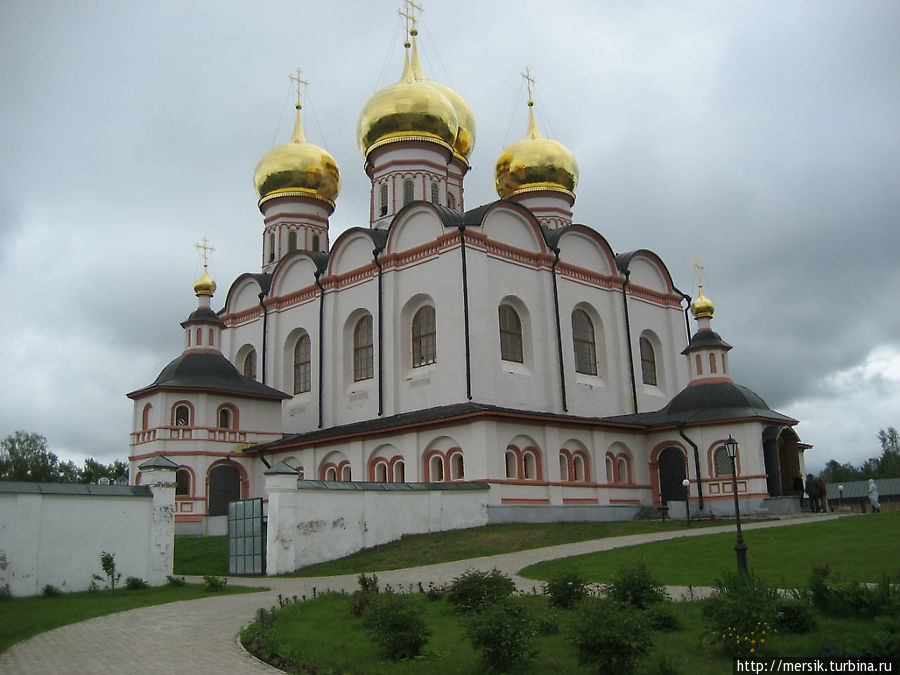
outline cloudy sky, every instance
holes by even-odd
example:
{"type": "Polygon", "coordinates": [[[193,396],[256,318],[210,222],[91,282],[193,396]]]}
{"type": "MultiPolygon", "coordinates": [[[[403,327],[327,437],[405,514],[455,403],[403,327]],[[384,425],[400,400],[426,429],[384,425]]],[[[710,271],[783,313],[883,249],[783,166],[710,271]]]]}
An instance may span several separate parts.
{"type": "MultiPolygon", "coordinates": [[[[681,290],[696,293],[692,263],[698,255],[706,266],[706,293],[718,306],[713,326],[730,344],[735,379],[757,391],[773,408],[800,419],[799,435],[815,447],[806,460],[816,470],[832,458],[857,464],[880,451],[875,433],[900,421],[900,3],[890,0],[517,2],[426,0],[419,41],[427,76],[451,84],[468,100],[477,118],[477,138],[465,191],[468,208],[493,200],[492,166],[503,147],[524,135],[527,120],[521,72],[528,65],[536,78],[536,111],[543,132],[569,146],[581,167],[574,220],[599,229],[617,252],[647,247],[662,256],[681,290]]],[[[219,308],[231,279],[259,268],[262,224],[251,182],[258,157],[291,134],[293,93],[287,76],[299,65],[310,84],[303,103],[307,138],[329,149],[340,166],[343,185],[331,223],[331,239],[348,227],[367,225],[368,183],[356,143],[356,117],[371,94],[399,78],[402,58],[399,0],[321,2],[261,0],[0,0],[0,353],[0,438],[19,428],[44,434],[61,458],[126,458],[132,410],[125,393],[148,384],[183,347],[180,323],[197,304],[190,287],[202,269],[194,244],[205,234],[216,248],[209,269],[221,289],[212,302],[219,308]]]]}

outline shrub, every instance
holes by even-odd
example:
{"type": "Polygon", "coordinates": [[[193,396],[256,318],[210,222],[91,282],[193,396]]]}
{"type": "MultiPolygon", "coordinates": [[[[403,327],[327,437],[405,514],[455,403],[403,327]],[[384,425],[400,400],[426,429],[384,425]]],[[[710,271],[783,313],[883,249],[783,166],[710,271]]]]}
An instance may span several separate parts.
{"type": "Polygon", "coordinates": [[[127,590],[139,590],[149,588],[149,584],[145,581],[138,577],[130,576],[125,579],[125,586],[127,590]]]}
{"type": "Polygon", "coordinates": [[[831,583],[827,580],[828,570],[823,571],[819,568],[814,568],[809,584],[813,604],[820,610],[831,614],[870,617],[894,613],[900,610],[900,592],[895,584],[891,584],[886,576],[875,586],[857,582],[831,583]]]}
{"type": "Polygon", "coordinates": [[[775,626],[780,632],[797,634],[802,633],[808,633],[816,627],[816,619],[812,605],[802,595],[795,597],[782,597],[776,603],[776,611],[775,626]]]}
{"type": "Polygon", "coordinates": [[[424,610],[419,603],[418,596],[390,593],[373,595],[365,616],[364,625],[370,637],[381,649],[385,657],[393,661],[409,659],[419,655],[422,648],[427,642],[432,632],[425,623],[424,610]]]}
{"type": "Polygon", "coordinates": [[[668,596],[663,585],[654,580],[647,569],[642,557],[638,562],[624,567],[613,573],[612,580],[606,589],[606,595],[611,599],[621,604],[645,609],[656,603],[666,600],[668,596]]]}
{"type": "Polygon", "coordinates": [[[58,596],[62,594],[61,590],[57,587],[53,585],[48,583],[43,586],[41,591],[42,597],[53,597],[58,596]]]}
{"type": "Polygon", "coordinates": [[[226,577],[220,577],[213,575],[203,575],[206,590],[212,592],[220,592],[224,590],[228,581],[226,577]]]}
{"type": "Polygon", "coordinates": [[[167,586],[176,587],[185,586],[187,583],[185,576],[177,577],[171,575],[167,575],[167,586]]]}
{"type": "Polygon", "coordinates": [[[0,587],[0,601],[4,601],[12,599],[13,595],[10,587],[8,583],[0,587]]]}
{"type": "Polygon", "coordinates": [[[429,582],[428,588],[423,591],[424,597],[430,601],[437,601],[441,600],[446,592],[446,587],[441,585],[441,586],[436,585],[432,582],[429,582]]]}
{"type": "Polygon", "coordinates": [[[350,598],[350,606],[351,614],[355,616],[360,616],[364,614],[373,600],[379,593],[379,583],[376,575],[367,576],[365,573],[359,575],[358,582],[360,589],[354,592],[350,598]]]}
{"type": "Polygon", "coordinates": [[[608,598],[587,598],[578,611],[578,619],[574,625],[573,640],[577,650],[577,657],[580,664],[600,672],[621,673],[632,672],[637,658],[652,648],[652,637],[650,625],[638,609],[620,604],[608,598]]]}
{"type": "Polygon", "coordinates": [[[552,606],[564,609],[570,609],[574,607],[584,599],[588,593],[586,582],[578,573],[561,573],[556,575],[545,584],[544,591],[549,597],[552,606]]]}
{"type": "Polygon", "coordinates": [[[495,568],[490,572],[470,570],[456,578],[451,583],[446,594],[448,600],[461,613],[468,613],[482,610],[509,597],[515,590],[515,586],[512,580],[495,568]]]}
{"type": "Polygon", "coordinates": [[[774,626],[776,618],[777,606],[781,599],[776,589],[772,589],[756,575],[737,572],[728,572],[716,579],[714,593],[704,601],[702,611],[704,616],[709,621],[714,634],[719,635],[730,630],[740,633],[749,633],[755,630],[758,623],[764,622],[774,626]]]}
{"type": "Polygon", "coordinates": [[[466,625],[466,633],[474,648],[481,651],[481,658],[484,665],[490,670],[501,672],[524,669],[536,652],[532,643],[538,632],[537,622],[522,604],[507,596],[499,599],[470,616],[466,625]]]}
{"type": "Polygon", "coordinates": [[[670,601],[663,601],[650,606],[645,612],[645,616],[651,628],[655,631],[670,632],[675,631],[681,628],[681,623],[676,614],[670,601]]]}

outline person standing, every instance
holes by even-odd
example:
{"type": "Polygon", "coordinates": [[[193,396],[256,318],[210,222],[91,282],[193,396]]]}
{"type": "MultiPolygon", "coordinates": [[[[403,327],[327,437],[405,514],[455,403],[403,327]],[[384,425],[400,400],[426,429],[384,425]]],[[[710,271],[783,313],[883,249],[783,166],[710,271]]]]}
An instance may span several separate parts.
{"type": "Polygon", "coordinates": [[[793,481],[793,491],[798,495],[799,503],[802,512],[804,488],[803,478],[801,474],[798,474],[793,481]]]}
{"type": "Polygon", "coordinates": [[[825,482],[820,477],[817,482],[820,494],[820,510],[824,512],[828,512],[827,497],[827,488],[825,482]]]}
{"type": "Polygon", "coordinates": [[[867,490],[869,500],[874,514],[880,512],[879,493],[878,488],[874,480],[875,479],[869,479],[867,490]]]}
{"type": "Polygon", "coordinates": [[[810,472],[806,478],[805,488],[809,498],[810,511],[817,514],[820,510],[819,495],[819,489],[817,481],[810,472]]]}

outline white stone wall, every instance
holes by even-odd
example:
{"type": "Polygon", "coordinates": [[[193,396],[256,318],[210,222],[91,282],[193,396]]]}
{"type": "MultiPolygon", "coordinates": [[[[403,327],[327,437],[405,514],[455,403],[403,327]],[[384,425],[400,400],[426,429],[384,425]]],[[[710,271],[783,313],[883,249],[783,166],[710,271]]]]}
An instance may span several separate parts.
{"type": "Polygon", "coordinates": [[[72,494],[73,489],[85,489],[83,485],[35,484],[43,487],[43,491],[0,491],[0,587],[8,584],[14,596],[38,595],[45,584],[51,584],[65,592],[83,591],[89,588],[93,574],[103,574],[99,556],[104,551],[115,554],[116,569],[122,573],[122,584],[127,576],[139,577],[153,585],[163,584],[172,572],[174,525],[173,513],[174,486],[155,486],[141,496],[142,488],[126,488],[139,496],[118,496],[114,493],[123,489],[114,486],[90,486],[92,494],[72,494]]]}
{"type": "Polygon", "coordinates": [[[267,543],[267,575],[289,572],[307,565],[339,558],[363,549],[396,540],[405,535],[473,527],[488,524],[487,505],[488,489],[389,491],[374,489],[359,489],[297,488],[296,476],[267,476],[268,518],[267,543]]]}

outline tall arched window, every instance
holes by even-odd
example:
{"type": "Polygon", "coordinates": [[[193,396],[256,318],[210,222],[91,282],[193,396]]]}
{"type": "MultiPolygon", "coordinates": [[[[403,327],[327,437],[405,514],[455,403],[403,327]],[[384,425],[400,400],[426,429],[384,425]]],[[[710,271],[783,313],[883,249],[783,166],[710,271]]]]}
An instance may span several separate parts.
{"type": "Polygon", "coordinates": [[[709,361],[710,373],[715,374],[717,371],[715,354],[711,353],[709,355],[709,361]]]}
{"type": "Polygon", "coordinates": [[[436,362],[436,338],[435,309],[428,305],[418,310],[413,318],[411,331],[412,341],[412,365],[415,368],[436,362]]]}
{"type": "Polygon", "coordinates": [[[341,475],[340,480],[343,482],[351,482],[352,478],[351,468],[348,462],[341,467],[341,475]]]}
{"type": "Polygon", "coordinates": [[[518,478],[517,465],[517,455],[511,450],[507,450],[505,454],[505,472],[507,478],[518,478]]]}
{"type": "Polygon", "coordinates": [[[311,240],[311,250],[318,251],[320,250],[320,239],[319,234],[313,234],[311,240]]]}
{"type": "Polygon", "coordinates": [[[256,357],[255,349],[251,349],[246,355],[244,359],[242,371],[244,376],[251,378],[255,380],[257,376],[256,357]]]}
{"type": "Polygon", "coordinates": [[[275,261],[275,236],[274,232],[269,234],[268,240],[269,242],[269,254],[268,258],[269,262],[275,261]]]}
{"type": "Polygon", "coordinates": [[[657,373],[655,352],[652,344],[649,339],[645,337],[641,337],[639,341],[642,375],[642,380],[644,384],[657,386],[657,373]]]}
{"type": "Polygon", "coordinates": [[[287,243],[289,252],[293,252],[293,251],[297,250],[297,232],[292,230],[288,234],[287,243]]]}
{"type": "Polygon", "coordinates": [[[607,455],[605,459],[607,478],[607,483],[612,483],[616,482],[615,479],[613,461],[611,457],[607,455]]]}
{"type": "Polygon", "coordinates": [[[189,470],[185,468],[180,468],[176,470],[175,477],[175,492],[176,496],[190,496],[191,492],[191,474],[189,470]]]}
{"type": "Polygon", "coordinates": [[[388,186],[385,182],[380,185],[380,215],[383,216],[387,214],[388,208],[388,186]]]}
{"type": "Polygon", "coordinates": [[[437,181],[431,182],[431,203],[435,204],[439,204],[439,186],[437,181]]]}
{"type": "Polygon", "coordinates": [[[403,181],[403,203],[404,205],[408,204],[412,202],[414,198],[414,189],[413,182],[410,178],[403,181]]]}
{"type": "Polygon", "coordinates": [[[174,422],[175,426],[190,426],[191,422],[190,409],[187,405],[176,405],[174,412],[174,422]]]}
{"type": "Polygon", "coordinates": [[[524,478],[526,479],[533,480],[537,478],[536,459],[534,453],[530,451],[525,451],[523,455],[523,460],[524,478]]]}
{"type": "Polygon", "coordinates": [[[359,320],[354,328],[353,341],[354,371],[354,381],[358,381],[373,378],[374,370],[372,316],[366,315],[359,320]]]}
{"type": "Polygon", "coordinates": [[[577,308],[572,315],[572,323],[575,363],[575,372],[592,375],[597,375],[597,368],[596,349],[593,324],[587,313],[577,308]]]}
{"type": "Polygon", "coordinates": [[[333,482],[337,481],[337,472],[336,467],[332,466],[328,466],[325,470],[324,475],[324,480],[333,482]]]}
{"type": "Polygon", "coordinates": [[[463,480],[465,476],[464,471],[464,461],[462,452],[457,452],[450,456],[450,478],[453,480],[463,480]]]}
{"type": "Polygon", "coordinates": [[[150,427],[150,414],[152,409],[152,405],[148,403],[144,407],[142,411],[142,430],[148,430],[150,427]]]}
{"type": "Polygon", "coordinates": [[[233,425],[233,418],[231,409],[227,407],[223,407],[219,409],[218,416],[218,427],[224,429],[230,429],[233,425]]]}
{"type": "Polygon", "coordinates": [[[518,314],[510,305],[501,305],[499,308],[499,322],[501,353],[501,359],[516,362],[523,362],[522,328],[520,319],[518,314]]]}
{"type": "Polygon", "coordinates": [[[622,483],[629,483],[629,468],[627,459],[620,455],[617,459],[617,482],[622,483]]]}
{"type": "Polygon", "coordinates": [[[453,194],[448,194],[448,204],[449,208],[454,209],[456,209],[456,200],[453,194]]]}
{"type": "Polygon", "coordinates": [[[579,482],[583,482],[587,480],[587,472],[584,457],[580,454],[575,454],[573,458],[574,480],[579,482]]]}
{"type": "Polygon", "coordinates": [[[564,482],[569,481],[568,459],[564,453],[560,453],[559,458],[560,480],[564,482]]]}
{"type": "Polygon", "coordinates": [[[440,482],[444,480],[444,464],[443,457],[438,454],[431,455],[429,462],[429,478],[430,482],[440,482]]]}
{"type": "Polygon", "coordinates": [[[374,470],[374,482],[388,482],[387,465],[384,461],[380,461],[375,464],[374,470]]]}
{"type": "Polygon", "coordinates": [[[294,348],[293,357],[293,393],[297,394],[310,391],[311,387],[311,376],[310,339],[307,334],[303,334],[297,341],[294,348]]]}
{"type": "Polygon", "coordinates": [[[393,482],[405,482],[405,465],[402,460],[398,460],[394,463],[393,470],[393,482]]]}
{"type": "Polygon", "coordinates": [[[714,452],[714,470],[716,476],[731,476],[732,472],[732,461],[724,445],[717,448],[714,452]]]}

